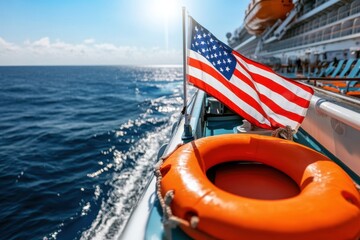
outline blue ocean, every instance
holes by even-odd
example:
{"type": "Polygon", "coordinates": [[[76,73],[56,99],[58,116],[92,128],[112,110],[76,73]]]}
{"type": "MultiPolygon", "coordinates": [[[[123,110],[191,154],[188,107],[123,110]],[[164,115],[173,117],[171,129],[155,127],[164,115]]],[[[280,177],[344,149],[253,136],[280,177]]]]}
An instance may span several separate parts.
{"type": "Polygon", "coordinates": [[[0,239],[115,239],[119,237],[130,214],[133,207],[141,195],[152,172],[159,147],[169,139],[172,125],[176,122],[182,108],[182,67],[173,67],[79,66],[36,66],[32,67],[0,67],[0,207],[0,239]]]}

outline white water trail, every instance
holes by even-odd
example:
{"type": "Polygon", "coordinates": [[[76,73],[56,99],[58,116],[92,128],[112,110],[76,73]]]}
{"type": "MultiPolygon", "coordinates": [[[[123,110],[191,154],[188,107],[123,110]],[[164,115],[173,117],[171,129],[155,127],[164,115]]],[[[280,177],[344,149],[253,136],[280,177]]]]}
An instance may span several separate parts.
{"type": "Polygon", "coordinates": [[[151,175],[155,163],[158,150],[161,146],[161,144],[166,142],[171,130],[172,122],[176,122],[174,116],[167,124],[155,129],[153,132],[147,133],[145,137],[134,143],[129,151],[123,154],[115,150],[114,153],[114,161],[120,168],[125,161],[134,161],[134,167],[130,168],[126,168],[120,172],[115,172],[113,178],[109,183],[112,187],[105,201],[104,201],[96,218],[89,229],[83,233],[81,239],[118,239],[130,215],[132,209],[136,204],[140,197],[151,175]],[[142,153],[140,157],[138,153],[142,153]]]}

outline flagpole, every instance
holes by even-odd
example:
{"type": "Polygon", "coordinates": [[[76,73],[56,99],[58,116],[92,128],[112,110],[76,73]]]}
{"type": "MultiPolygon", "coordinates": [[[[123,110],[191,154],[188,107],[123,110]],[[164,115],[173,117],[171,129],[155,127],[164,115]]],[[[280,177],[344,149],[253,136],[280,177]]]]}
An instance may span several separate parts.
{"type": "Polygon", "coordinates": [[[184,105],[183,109],[184,113],[184,132],[182,138],[183,142],[188,142],[194,139],[192,132],[191,126],[189,122],[189,116],[187,112],[187,70],[186,72],[187,66],[187,60],[186,33],[186,8],[182,6],[182,23],[183,43],[183,83],[184,101],[184,105]]]}

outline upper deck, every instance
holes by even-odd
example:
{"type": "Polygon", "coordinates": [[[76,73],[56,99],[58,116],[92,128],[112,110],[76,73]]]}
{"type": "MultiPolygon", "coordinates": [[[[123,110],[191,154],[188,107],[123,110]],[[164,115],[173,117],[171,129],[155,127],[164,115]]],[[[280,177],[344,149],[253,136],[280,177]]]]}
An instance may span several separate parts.
{"type": "Polygon", "coordinates": [[[248,33],[243,26],[239,27],[228,40],[230,46],[244,55],[251,58],[266,56],[279,56],[283,62],[292,56],[304,58],[313,55],[317,55],[322,61],[325,57],[330,60],[336,56],[339,59],[346,57],[358,58],[360,48],[358,45],[360,38],[360,0],[351,0],[347,1],[341,0],[317,0],[315,1],[306,0],[302,1],[296,1],[293,11],[288,14],[288,18],[283,21],[279,21],[269,28],[260,36],[254,36],[248,33]]]}

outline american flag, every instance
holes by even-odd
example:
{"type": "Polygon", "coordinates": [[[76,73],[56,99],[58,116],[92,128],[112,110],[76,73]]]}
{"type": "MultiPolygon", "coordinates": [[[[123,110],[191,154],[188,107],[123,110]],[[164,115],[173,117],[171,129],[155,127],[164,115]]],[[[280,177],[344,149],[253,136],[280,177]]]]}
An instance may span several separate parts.
{"type": "Polygon", "coordinates": [[[310,103],[310,100],[314,92],[312,88],[301,83],[290,80],[277,74],[270,68],[257,62],[251,60],[243,56],[226,45],[213,36],[209,31],[194,20],[190,16],[190,28],[191,40],[189,45],[188,58],[188,81],[209,94],[216,98],[228,107],[253,124],[264,129],[275,129],[281,127],[290,126],[292,129],[297,130],[304,118],[310,103]]]}

